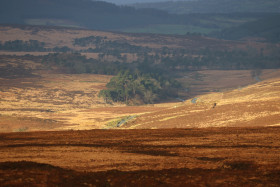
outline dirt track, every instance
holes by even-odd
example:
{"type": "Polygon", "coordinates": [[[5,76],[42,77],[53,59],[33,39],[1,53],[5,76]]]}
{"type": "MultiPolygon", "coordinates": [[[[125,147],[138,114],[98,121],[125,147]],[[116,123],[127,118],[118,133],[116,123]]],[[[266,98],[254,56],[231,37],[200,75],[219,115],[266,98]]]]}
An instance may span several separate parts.
{"type": "Polygon", "coordinates": [[[216,128],[194,129],[171,129],[145,130],[103,130],[81,131],[40,132],[18,133],[6,133],[0,134],[0,181],[0,185],[4,186],[9,184],[20,185],[26,184],[31,185],[40,184],[40,186],[49,185],[67,185],[71,184],[89,186],[93,184],[100,186],[129,186],[133,185],[140,186],[184,186],[188,184],[196,186],[233,186],[244,185],[248,186],[263,185],[278,186],[280,182],[280,127],[256,128],[216,128]],[[36,164],[45,163],[50,165],[36,164]],[[23,160],[28,162],[18,162],[23,160]]]}

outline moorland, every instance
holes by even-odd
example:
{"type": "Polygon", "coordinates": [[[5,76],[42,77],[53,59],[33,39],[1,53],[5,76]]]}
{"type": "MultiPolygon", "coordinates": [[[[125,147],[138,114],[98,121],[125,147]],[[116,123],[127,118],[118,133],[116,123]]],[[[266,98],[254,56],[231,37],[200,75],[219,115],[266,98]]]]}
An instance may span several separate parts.
{"type": "MultiPolygon", "coordinates": [[[[277,14],[258,13],[248,14],[232,19],[232,15],[225,16],[226,21],[217,22],[222,16],[212,14],[197,16],[190,16],[188,20],[211,20],[219,25],[214,32],[196,33],[190,32],[184,27],[184,35],[172,35],[156,33],[130,33],[120,32],[120,28],[104,28],[93,31],[90,25],[76,25],[87,23],[69,18],[62,20],[57,19],[59,15],[46,19],[41,15],[35,19],[36,14],[17,21],[20,10],[10,18],[16,22],[0,25],[0,186],[7,186],[147,186],[278,186],[280,182],[279,148],[280,102],[280,52],[277,21],[277,14]],[[26,21],[33,25],[25,25],[26,21]]],[[[100,7],[110,6],[120,12],[129,10],[141,17],[141,11],[99,2],[100,7]]],[[[162,28],[157,19],[151,26],[158,26],[163,30],[172,28],[166,22],[162,28]]],[[[54,1],[45,1],[50,9],[55,7],[54,1]]],[[[206,28],[205,24],[198,24],[198,32],[206,28]]],[[[128,27],[122,26],[121,31],[129,31],[128,27]]],[[[130,31],[137,31],[137,24],[130,31]]]]}

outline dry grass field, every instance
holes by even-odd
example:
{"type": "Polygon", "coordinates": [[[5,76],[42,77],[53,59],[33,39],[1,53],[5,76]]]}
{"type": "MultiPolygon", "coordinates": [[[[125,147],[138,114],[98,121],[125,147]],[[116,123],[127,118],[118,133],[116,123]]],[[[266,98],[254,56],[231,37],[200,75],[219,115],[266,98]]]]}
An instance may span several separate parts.
{"type": "Polygon", "coordinates": [[[280,127],[262,127],[242,128],[207,128],[140,130],[101,130],[79,131],[35,132],[13,133],[0,133],[0,186],[7,186],[126,186],[280,186],[280,127]]]}
{"type": "Polygon", "coordinates": [[[127,107],[123,109],[124,105],[120,104],[108,105],[104,103],[104,101],[97,96],[99,91],[104,88],[111,77],[109,76],[97,75],[77,75],[55,74],[41,74],[41,77],[29,78],[7,79],[0,79],[1,90],[0,94],[1,98],[1,108],[0,106],[2,120],[0,121],[1,131],[16,131],[21,129],[25,129],[29,131],[40,130],[52,130],[75,129],[88,129],[103,128],[103,125],[108,121],[123,116],[148,112],[150,108],[152,112],[156,109],[150,107],[127,107]],[[18,122],[19,117],[20,119],[27,118],[27,123],[23,119],[19,124],[18,122]],[[47,120],[48,124],[41,124],[42,120],[47,120]],[[64,126],[60,126],[63,122],[64,126]],[[35,125],[37,119],[37,125],[35,125]],[[61,124],[56,126],[55,124],[61,124]],[[29,122],[31,119],[32,123],[29,122]]]}
{"type": "Polygon", "coordinates": [[[18,58],[8,57],[1,57],[1,66],[11,65],[12,67],[20,65],[26,69],[31,68],[31,73],[27,72],[19,74],[15,73],[12,77],[4,77],[0,78],[0,132],[7,132],[49,130],[72,130],[109,128],[106,125],[108,122],[124,116],[134,115],[138,115],[149,112],[161,110],[163,107],[144,106],[134,107],[128,107],[121,103],[105,104],[103,99],[99,98],[98,94],[100,90],[105,88],[112,76],[105,75],[83,74],[63,74],[55,72],[55,70],[45,70],[43,66],[35,61],[18,58]]]}
{"type": "Polygon", "coordinates": [[[123,126],[123,128],[182,128],[205,127],[225,127],[232,126],[236,127],[257,126],[280,126],[280,78],[275,79],[269,79],[256,84],[229,91],[206,94],[197,96],[192,99],[186,101],[180,105],[160,111],[143,115],[123,126]]]}
{"type": "MultiPolygon", "coordinates": [[[[32,74],[23,77],[3,78],[0,79],[0,100],[1,104],[0,109],[0,131],[5,132],[51,130],[78,130],[114,128],[106,125],[111,121],[115,121],[124,117],[130,116],[134,116],[132,120],[121,128],[175,128],[220,126],[265,125],[275,125],[279,124],[279,84],[280,70],[263,70],[261,77],[263,81],[251,86],[247,86],[257,82],[251,76],[249,70],[235,71],[197,71],[179,80],[189,88],[188,92],[181,93],[182,97],[192,98],[184,102],[166,103],[142,106],[126,106],[118,103],[110,104],[105,104],[103,100],[97,96],[99,91],[105,87],[106,83],[110,80],[111,76],[103,75],[77,74],[62,74],[47,70],[42,70],[41,65],[35,62],[26,60],[21,61],[16,58],[12,61],[9,57],[9,65],[22,63],[26,67],[33,68],[32,74]],[[190,102],[193,98],[197,99],[196,104],[190,102]],[[218,103],[214,110],[212,108],[214,103],[218,103]],[[264,125],[263,120],[271,119],[264,125]]],[[[2,65],[4,61],[2,58],[2,65]]]]}
{"type": "Polygon", "coordinates": [[[199,38],[195,37],[180,36],[174,35],[146,34],[135,34],[112,32],[96,31],[79,29],[54,27],[25,26],[6,26],[0,25],[0,41],[4,42],[9,41],[16,40],[20,40],[27,41],[31,39],[46,43],[46,47],[52,48],[55,47],[60,47],[67,46],[72,49],[78,50],[85,49],[89,47],[96,47],[94,46],[90,46],[84,47],[78,46],[73,44],[74,39],[92,36],[96,36],[105,37],[109,40],[113,41],[130,43],[132,45],[155,48],[161,48],[165,46],[172,48],[177,48],[179,47],[187,49],[199,49],[207,46],[210,48],[220,49],[229,48],[245,48],[249,45],[260,48],[266,45],[256,42],[252,42],[249,44],[245,42],[239,42],[219,40],[211,38],[203,37],[199,38]]]}
{"type": "MultiPolygon", "coordinates": [[[[257,125],[262,125],[262,121],[257,119],[261,117],[264,120],[271,115],[272,119],[267,125],[277,125],[278,121],[279,101],[279,84],[277,79],[270,79],[251,86],[244,86],[256,81],[249,76],[250,71],[231,71],[231,73],[224,71],[203,71],[198,73],[203,75],[200,81],[195,82],[191,86],[192,91],[185,94],[197,99],[196,105],[189,100],[184,102],[160,104],[132,107],[119,104],[105,104],[104,101],[97,96],[98,92],[105,87],[111,76],[82,74],[80,75],[56,74],[39,71],[41,77],[36,77],[16,78],[12,79],[4,78],[0,79],[1,119],[0,124],[1,132],[21,131],[54,130],[63,130],[72,129],[78,130],[107,128],[106,124],[110,121],[127,116],[138,116],[133,121],[122,128],[151,128],[184,127],[226,126],[247,125],[254,125],[253,122],[257,125]],[[212,93],[211,88],[225,91],[212,93]],[[217,103],[217,107],[212,110],[213,103],[217,103]],[[217,77],[225,77],[222,79],[217,80],[217,77]],[[227,91],[234,87],[238,89],[227,91]],[[178,120],[183,122],[183,124],[179,124],[178,120]],[[250,107],[251,112],[247,111],[250,107]],[[150,114],[143,115],[145,112],[150,114]]],[[[279,76],[279,70],[264,70],[262,78],[264,79],[279,76]]]]}

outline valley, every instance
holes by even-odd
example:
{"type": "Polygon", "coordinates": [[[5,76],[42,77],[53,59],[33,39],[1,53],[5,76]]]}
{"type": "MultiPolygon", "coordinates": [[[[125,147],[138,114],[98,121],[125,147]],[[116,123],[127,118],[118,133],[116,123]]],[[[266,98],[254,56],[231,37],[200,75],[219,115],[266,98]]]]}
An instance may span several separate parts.
{"type": "Polygon", "coordinates": [[[279,182],[279,161],[280,89],[279,44],[262,42],[255,40],[233,41],[216,39],[198,35],[131,34],[116,32],[95,31],[75,28],[36,26],[15,26],[0,25],[0,34],[0,186],[147,186],[254,186],[258,185],[277,186],[279,182]],[[120,92],[128,95],[126,100],[112,98],[117,92],[108,86],[114,77],[120,77],[120,71],[129,78],[122,85],[124,89],[136,82],[137,89],[120,92]],[[101,90],[109,90],[111,95],[99,96],[101,90]],[[155,84],[159,90],[153,90],[155,84]],[[144,100],[150,96],[151,100],[144,100]]]}
{"type": "Polygon", "coordinates": [[[277,95],[280,69],[271,69],[217,70],[206,69],[202,66],[196,70],[193,65],[181,71],[176,70],[168,71],[165,66],[158,66],[159,61],[178,59],[170,49],[177,49],[180,56],[180,50],[189,54],[200,54],[203,44],[208,48],[223,49],[245,49],[248,44],[256,50],[269,44],[257,42],[239,42],[227,41],[195,36],[188,36],[184,37],[163,35],[129,34],[64,28],[31,26],[18,27],[2,26],[0,38],[1,42],[16,41],[30,41],[35,40],[45,45],[45,51],[19,51],[23,45],[14,43],[16,51],[6,50],[1,50],[1,77],[0,81],[1,107],[1,119],[0,124],[2,132],[61,130],[80,130],[122,128],[180,128],[232,126],[252,126],[258,118],[260,122],[255,124],[264,125],[262,121],[271,117],[274,119],[264,126],[279,124],[279,99],[277,95]],[[118,70],[128,64],[146,64],[143,55],[152,62],[155,57],[155,52],[158,57],[154,65],[149,67],[151,72],[157,68],[175,78],[181,85],[176,97],[163,97],[165,100],[139,106],[129,106],[121,102],[107,102],[97,95],[102,89],[106,89],[106,85],[118,70]],[[104,51],[112,44],[122,46],[119,56],[114,56],[114,51],[108,52],[104,51]],[[70,48],[72,52],[62,52],[48,51],[58,46],[70,48]],[[238,111],[233,108],[250,109],[243,105],[250,106],[253,112],[238,111]],[[112,66],[111,69],[99,69],[103,66],[112,66]],[[86,73],[89,67],[96,73],[86,73]],[[214,110],[210,110],[215,102],[217,106],[214,110]],[[268,107],[253,110],[263,105],[268,107]],[[117,124],[124,119],[124,125],[117,124]],[[120,65],[114,65],[116,59],[120,65]],[[104,75],[106,71],[113,74],[104,75]],[[139,54],[139,50],[145,52],[139,54]],[[96,51],[91,52],[91,48],[96,51]],[[121,58],[126,55],[126,59],[121,58]],[[134,46],[135,50],[130,49],[134,46]],[[93,63],[97,64],[91,67],[93,63]]]}

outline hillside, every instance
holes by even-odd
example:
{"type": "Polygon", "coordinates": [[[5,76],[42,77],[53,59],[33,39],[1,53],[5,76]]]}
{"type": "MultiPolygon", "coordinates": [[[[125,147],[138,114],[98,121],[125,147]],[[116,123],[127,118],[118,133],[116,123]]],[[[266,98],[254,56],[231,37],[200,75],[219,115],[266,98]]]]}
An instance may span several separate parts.
{"type": "Polygon", "coordinates": [[[140,3],[134,4],[134,7],[141,8],[154,8],[167,11],[171,13],[181,14],[200,13],[234,13],[238,12],[240,13],[259,12],[264,13],[262,12],[278,13],[280,12],[279,5],[280,7],[280,2],[273,0],[198,0],[194,1],[167,1],[147,3],[140,3]]]}
{"type": "Polygon", "coordinates": [[[236,40],[250,38],[256,38],[263,39],[263,40],[275,43],[279,43],[280,41],[280,22],[279,24],[280,15],[278,14],[279,15],[270,16],[254,21],[245,23],[239,26],[235,27],[228,28],[216,33],[210,34],[212,36],[225,39],[236,40]]]}
{"type": "Polygon", "coordinates": [[[123,126],[123,128],[145,128],[143,129],[171,128],[218,127],[226,127],[230,126],[234,127],[257,126],[280,126],[280,107],[279,109],[280,99],[279,94],[280,88],[279,69],[276,73],[278,74],[278,78],[264,81],[250,86],[244,87],[231,91],[203,95],[199,95],[190,100],[188,100],[183,103],[168,109],[148,114],[143,115],[123,126]]]}
{"type": "Polygon", "coordinates": [[[1,132],[22,131],[109,128],[115,128],[122,119],[133,119],[141,114],[155,112],[175,106],[177,102],[213,92],[221,92],[255,83],[258,79],[278,78],[277,70],[275,72],[270,68],[279,69],[279,49],[276,44],[270,44],[247,41],[239,42],[214,39],[196,35],[176,36],[152,34],[129,34],[113,32],[106,32],[56,27],[28,26],[1,26],[0,43],[1,64],[0,68],[1,132]],[[157,105],[133,106],[128,107],[123,103],[109,101],[105,98],[98,97],[100,91],[109,88],[105,85],[122,70],[130,70],[137,73],[141,72],[143,80],[149,80],[139,86],[134,97],[126,104],[166,103],[157,105]],[[169,89],[174,80],[178,81],[182,86],[177,89],[169,89]],[[154,90],[149,81],[153,81],[161,91],[150,92],[144,89],[154,90]],[[265,68],[261,72],[260,67],[265,68]],[[161,93],[172,93],[167,95],[161,93]]]}
{"type": "MultiPolygon", "coordinates": [[[[217,126],[236,126],[229,120],[233,118],[241,120],[234,122],[239,125],[272,125],[279,122],[278,105],[279,105],[278,86],[277,82],[271,82],[270,86],[259,89],[262,85],[269,85],[270,82],[265,82],[246,88],[247,84],[252,84],[257,81],[251,77],[251,71],[247,70],[240,71],[201,71],[186,75],[190,77],[182,77],[181,83],[190,83],[182,86],[190,90],[180,93],[181,97],[192,98],[197,98],[197,104],[192,104],[190,100],[183,102],[173,100],[173,103],[164,103],[151,105],[135,106],[129,106],[119,103],[106,104],[103,99],[97,97],[99,91],[105,88],[106,83],[110,80],[111,76],[106,75],[86,74],[67,74],[50,70],[31,59],[26,59],[11,57],[2,57],[1,62],[5,62],[21,64],[22,67],[32,67],[32,72],[13,72],[14,77],[9,76],[5,77],[1,76],[0,83],[0,97],[1,101],[0,130],[2,132],[47,131],[52,130],[64,130],[71,129],[75,130],[116,128],[121,120],[126,119],[130,116],[132,120],[121,128],[163,128],[217,126]],[[244,121],[243,110],[235,110],[240,107],[246,110],[252,109],[252,113],[247,113],[246,117],[260,120],[256,124],[252,121],[244,121]],[[268,124],[264,124],[263,119],[268,119],[272,121],[268,124]],[[272,108],[259,107],[261,102],[264,105],[268,105],[272,108]],[[214,111],[210,109],[216,101],[217,105],[214,111]],[[227,90],[240,87],[240,89],[232,92],[227,90]],[[255,95],[249,96],[248,94],[254,91],[255,95]],[[210,95],[204,95],[212,92],[218,92],[210,95]],[[255,115],[261,115],[260,119],[255,115]],[[212,122],[213,117],[217,120],[212,122]],[[262,100],[264,96],[266,100],[262,100]],[[243,107],[247,105],[251,107],[243,107]],[[220,114],[224,114],[217,118],[220,114]]],[[[260,79],[265,80],[280,77],[279,70],[263,70],[260,79]]]]}
{"type": "MultiPolygon", "coordinates": [[[[10,41],[21,40],[23,41],[36,40],[44,43],[45,52],[50,52],[47,50],[57,47],[59,48],[68,47],[68,51],[91,53],[95,53],[95,51],[90,51],[90,49],[94,50],[99,43],[96,39],[99,39],[109,43],[110,41],[116,46],[104,46],[113,48],[111,51],[115,49],[125,53],[135,53],[144,52],[139,49],[132,51],[136,46],[144,49],[141,50],[148,50],[148,52],[152,52],[156,49],[161,50],[159,49],[165,48],[166,52],[177,49],[196,50],[204,49],[206,47],[220,49],[241,48],[247,45],[247,43],[227,41],[204,37],[199,35],[192,35],[192,34],[181,36],[175,35],[153,34],[140,34],[124,33],[111,31],[102,31],[83,29],[62,27],[42,26],[14,25],[0,25],[1,32],[0,39],[1,44],[10,41]],[[128,44],[128,46],[117,46],[122,44],[128,44]],[[122,48],[118,50],[116,47],[122,48]],[[148,47],[148,49],[144,48],[148,47]]],[[[18,51],[33,52],[40,51],[40,49],[31,51],[12,49],[2,49],[0,50],[20,52],[18,51]]],[[[256,47],[261,47],[262,44],[255,43],[256,47]]]]}
{"type": "Polygon", "coordinates": [[[149,24],[162,23],[170,23],[176,19],[168,19],[173,17],[164,11],[154,10],[136,10],[131,7],[121,7],[113,4],[100,1],[82,0],[83,1],[75,0],[47,0],[43,1],[31,0],[26,1],[16,0],[2,0],[0,3],[0,23],[14,24],[49,25],[54,25],[78,27],[101,30],[119,29],[126,27],[140,26],[149,24]]]}
{"type": "Polygon", "coordinates": [[[164,11],[153,9],[136,9],[132,7],[124,6],[118,6],[114,4],[100,1],[82,0],[83,1],[75,0],[46,0],[42,1],[32,0],[25,1],[17,0],[2,0],[0,3],[0,23],[9,24],[47,25],[62,26],[83,28],[99,30],[122,30],[132,28],[136,28],[151,25],[175,25],[173,26],[189,24],[189,19],[192,19],[185,16],[170,14],[164,11]]]}
{"type": "Polygon", "coordinates": [[[279,44],[254,41],[253,40],[231,41],[216,39],[190,33],[184,36],[156,34],[131,34],[52,26],[0,25],[0,186],[231,186],[278,186],[280,177],[279,153],[280,143],[279,135],[280,113],[280,52],[279,44]]]}
{"type": "Polygon", "coordinates": [[[180,15],[172,13],[172,14],[162,10],[149,8],[141,9],[137,9],[133,7],[125,6],[118,6],[114,4],[100,1],[82,0],[83,1],[75,0],[68,1],[66,0],[46,0],[42,1],[32,0],[23,1],[19,0],[2,0],[0,3],[0,24],[21,24],[34,25],[57,26],[92,29],[97,30],[110,30],[134,33],[150,33],[173,34],[178,34],[183,35],[187,33],[196,33],[207,34],[214,31],[218,31],[233,26],[237,26],[248,21],[252,21],[266,16],[266,13],[261,13],[229,14],[231,15],[223,14],[217,15],[217,11],[206,15],[202,14],[190,14],[180,15]]]}

